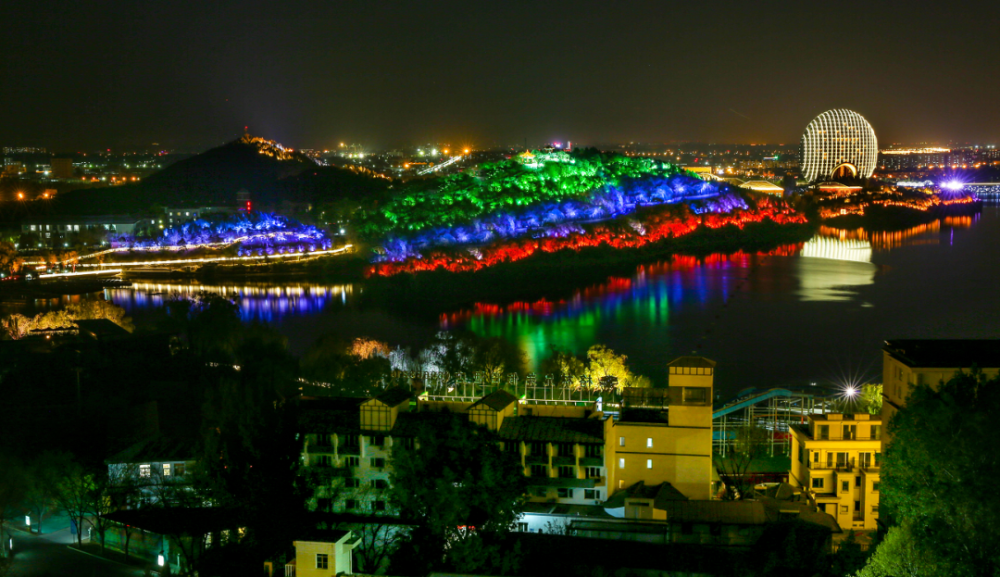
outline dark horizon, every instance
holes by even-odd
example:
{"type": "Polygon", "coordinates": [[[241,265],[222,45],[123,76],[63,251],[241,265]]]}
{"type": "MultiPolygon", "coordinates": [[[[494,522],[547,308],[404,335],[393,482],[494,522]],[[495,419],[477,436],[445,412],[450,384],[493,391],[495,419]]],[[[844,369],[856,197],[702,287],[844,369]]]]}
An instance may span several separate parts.
{"type": "Polygon", "coordinates": [[[166,5],[119,2],[59,4],[57,9],[42,9],[37,2],[14,2],[6,7],[7,32],[0,36],[0,77],[6,92],[0,112],[0,143],[70,151],[152,145],[189,150],[204,149],[237,138],[244,130],[299,148],[332,148],[343,141],[379,148],[403,142],[443,142],[479,148],[569,140],[582,144],[644,142],[796,143],[808,121],[830,108],[851,108],[869,119],[882,143],[950,142],[993,144],[1000,139],[1000,109],[992,106],[1000,81],[991,71],[1000,52],[992,34],[1000,18],[986,3],[956,3],[916,8],[906,3],[784,3],[767,7],[731,1],[697,5],[646,2],[613,5],[593,3],[502,4],[444,2],[431,5],[300,2],[202,3],[183,0],[166,5]]]}

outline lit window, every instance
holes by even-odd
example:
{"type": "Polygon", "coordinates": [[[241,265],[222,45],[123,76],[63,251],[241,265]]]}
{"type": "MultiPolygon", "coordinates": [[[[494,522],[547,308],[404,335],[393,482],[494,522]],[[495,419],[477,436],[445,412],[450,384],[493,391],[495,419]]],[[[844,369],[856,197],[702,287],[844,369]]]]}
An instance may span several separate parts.
{"type": "Polygon", "coordinates": [[[624,458],[620,458],[619,461],[619,469],[623,469],[625,465],[625,460],[624,458]]]}
{"type": "Polygon", "coordinates": [[[171,464],[169,463],[164,463],[162,466],[163,472],[163,476],[167,477],[171,475],[172,471],[171,470],[171,464]]]}
{"type": "Polygon", "coordinates": [[[653,442],[652,438],[647,438],[647,442],[646,444],[647,448],[652,448],[653,446],[653,442]]]}
{"type": "Polygon", "coordinates": [[[647,459],[647,469],[652,469],[652,459],[647,459]]]}
{"type": "Polygon", "coordinates": [[[149,478],[151,475],[151,466],[147,464],[139,465],[139,476],[145,478],[149,478]]]}
{"type": "Polygon", "coordinates": [[[316,556],[316,568],[325,570],[328,569],[328,554],[317,553],[316,556]]]}
{"type": "Polygon", "coordinates": [[[625,447],[625,437],[621,436],[619,439],[619,446],[625,447]]]}

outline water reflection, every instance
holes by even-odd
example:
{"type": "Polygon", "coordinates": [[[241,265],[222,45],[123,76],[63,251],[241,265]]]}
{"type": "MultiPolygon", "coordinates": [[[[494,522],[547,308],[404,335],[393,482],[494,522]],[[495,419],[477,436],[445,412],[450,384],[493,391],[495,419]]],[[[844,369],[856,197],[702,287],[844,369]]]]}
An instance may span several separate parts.
{"type": "Polygon", "coordinates": [[[223,285],[148,283],[139,282],[126,289],[110,289],[105,291],[105,298],[124,308],[131,314],[161,307],[165,301],[177,296],[192,296],[200,292],[207,292],[222,295],[238,303],[241,319],[247,322],[252,321],[276,322],[287,316],[306,316],[316,314],[324,310],[332,303],[346,304],[353,294],[354,286],[350,284],[338,285],[296,284],[280,285],[223,285]]]}
{"type": "Polygon", "coordinates": [[[819,236],[827,238],[838,239],[842,241],[856,240],[869,243],[872,249],[878,251],[886,251],[907,246],[928,245],[940,245],[940,234],[943,229],[962,229],[971,228],[979,219],[981,214],[967,216],[952,216],[899,231],[869,231],[863,228],[847,230],[824,226],[819,227],[819,236]]]}

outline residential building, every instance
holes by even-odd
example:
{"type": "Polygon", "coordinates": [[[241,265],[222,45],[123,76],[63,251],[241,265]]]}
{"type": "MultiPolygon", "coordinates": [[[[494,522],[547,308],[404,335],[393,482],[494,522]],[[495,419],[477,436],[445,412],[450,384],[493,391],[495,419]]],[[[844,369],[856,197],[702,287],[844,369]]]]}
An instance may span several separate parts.
{"type": "Polygon", "coordinates": [[[106,460],[109,476],[116,484],[128,489],[118,506],[123,509],[131,509],[168,500],[174,505],[200,505],[190,489],[191,475],[196,464],[196,440],[177,440],[161,434],[137,442],[106,460]]]}
{"type": "Polygon", "coordinates": [[[352,537],[352,531],[326,531],[307,540],[294,540],[295,557],[286,564],[283,573],[269,570],[267,575],[293,575],[297,577],[324,577],[353,574],[352,556],[351,552],[357,543],[357,539],[352,537]],[[290,572],[289,565],[293,566],[290,572]]]}
{"type": "Polygon", "coordinates": [[[883,426],[879,416],[866,414],[832,414],[810,415],[807,424],[791,426],[791,471],[788,480],[793,487],[801,487],[810,500],[821,510],[833,516],[841,528],[870,531],[876,529],[878,516],[880,469],[883,426]]]}
{"type": "MultiPolygon", "coordinates": [[[[925,384],[935,387],[941,383],[950,380],[958,371],[968,371],[975,367],[988,377],[996,377],[1000,371],[1000,339],[923,340],[899,339],[886,341],[883,350],[883,396],[882,421],[889,425],[893,416],[905,403],[907,397],[916,385],[925,384]]],[[[887,442],[889,438],[883,438],[883,444],[887,442]]]]}

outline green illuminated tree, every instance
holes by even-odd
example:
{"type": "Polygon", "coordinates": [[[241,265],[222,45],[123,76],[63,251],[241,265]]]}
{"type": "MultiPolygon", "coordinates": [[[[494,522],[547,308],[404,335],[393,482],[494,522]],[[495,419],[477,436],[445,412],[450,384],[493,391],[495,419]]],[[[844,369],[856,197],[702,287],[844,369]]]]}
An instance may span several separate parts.
{"type": "Polygon", "coordinates": [[[861,397],[861,401],[862,405],[869,414],[878,415],[881,413],[883,396],[882,395],[883,387],[880,383],[876,384],[866,384],[862,386],[861,397]]]}
{"type": "Polygon", "coordinates": [[[917,385],[889,425],[891,443],[888,447],[882,469],[882,506],[903,523],[908,525],[914,547],[935,559],[938,566],[951,575],[994,575],[1000,572],[1000,549],[996,545],[995,535],[1000,531],[1000,500],[990,497],[995,491],[995,480],[1000,474],[1000,461],[995,456],[995,441],[1000,435],[1000,378],[987,379],[979,372],[959,374],[936,390],[927,385],[917,385]]]}
{"type": "Polygon", "coordinates": [[[949,573],[940,571],[928,550],[921,548],[917,545],[917,540],[913,534],[909,522],[899,526],[890,528],[882,541],[875,550],[864,567],[856,573],[856,577],[929,577],[937,575],[945,575],[949,573]]]}

